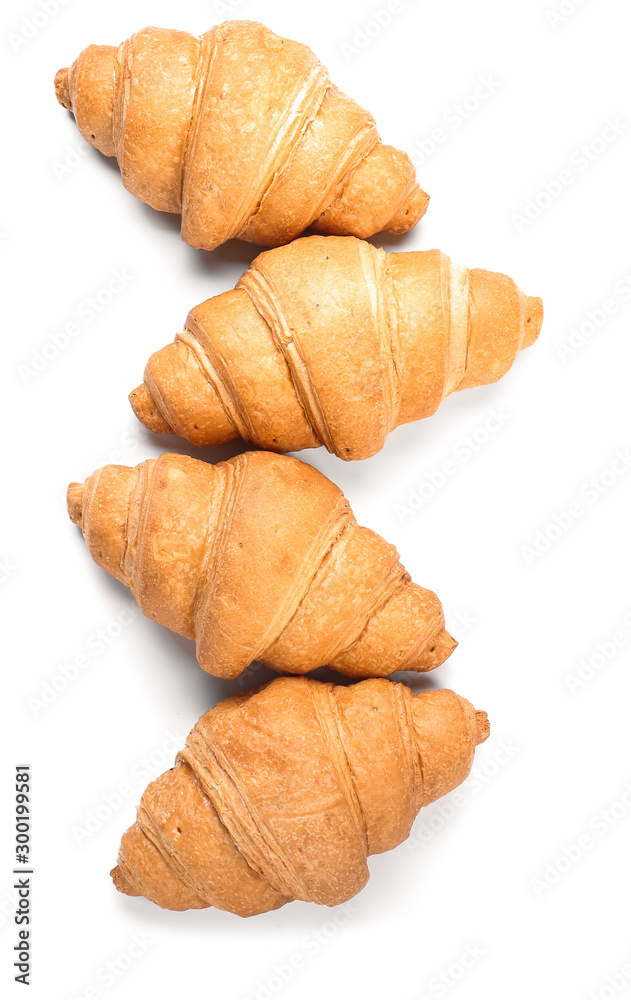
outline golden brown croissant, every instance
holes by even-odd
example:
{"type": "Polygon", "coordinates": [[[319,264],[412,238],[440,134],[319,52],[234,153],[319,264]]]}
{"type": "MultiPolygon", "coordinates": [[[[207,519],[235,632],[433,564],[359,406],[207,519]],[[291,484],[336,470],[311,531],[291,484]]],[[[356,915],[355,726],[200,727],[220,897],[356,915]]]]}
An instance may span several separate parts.
{"type": "Polygon", "coordinates": [[[381,230],[404,233],[424,214],[429,199],[417,184],[410,157],[381,143],[372,116],[332,85],[325,69],[307,46],[278,36],[256,21],[229,21],[212,29],[200,38],[178,31],[147,27],[117,47],[90,45],[70,67],[59,71],[54,82],[59,103],[73,111],[81,134],[105,155],[117,157],[126,188],[157,210],[182,214],[182,238],[192,246],[211,250],[232,237],[270,246],[285,244],[311,226],[323,233],[369,236],[381,230]]]}
{"type": "Polygon", "coordinates": [[[444,661],[457,644],[444,629],[443,609],[436,595],[411,582],[394,548],[375,533],[358,525],[341,490],[315,469],[293,458],[253,451],[213,466],[187,457],[167,454],[133,468],[108,464],[82,484],[72,483],[68,490],[68,515],[81,526],[88,549],[97,563],[131,589],[141,609],[150,618],[196,641],[197,657],[204,670],[220,677],[235,678],[255,659],[280,672],[301,674],[327,664],[349,677],[386,676],[397,670],[429,671],[444,661]]]}
{"type": "Polygon", "coordinates": [[[212,906],[246,916],[277,908],[295,898],[334,906],[353,897],[368,880],[367,856],[388,851],[406,839],[418,810],[458,786],[469,774],[476,746],[488,738],[488,716],[448,689],[413,694],[404,684],[372,679],[347,687],[301,678],[278,678],[265,687],[223,701],[199,720],[172,768],[148,786],[138,807],[136,823],[124,834],[113,878],[117,889],[129,895],[141,895],[165,908],[179,910],[212,906]]]}
{"type": "Polygon", "coordinates": [[[214,445],[241,437],[271,451],[292,451],[322,445],[345,460],[362,459],[379,451],[393,427],[431,415],[444,397],[453,391],[497,381],[508,371],[520,350],[535,342],[542,324],[542,300],[524,295],[511,279],[501,274],[455,266],[441,251],[387,253],[352,237],[312,237],[260,254],[234,289],[208,300],[190,311],[183,334],[148,360],[143,383],[129,398],[138,418],[153,432],[173,432],[200,446],[214,445]]]}

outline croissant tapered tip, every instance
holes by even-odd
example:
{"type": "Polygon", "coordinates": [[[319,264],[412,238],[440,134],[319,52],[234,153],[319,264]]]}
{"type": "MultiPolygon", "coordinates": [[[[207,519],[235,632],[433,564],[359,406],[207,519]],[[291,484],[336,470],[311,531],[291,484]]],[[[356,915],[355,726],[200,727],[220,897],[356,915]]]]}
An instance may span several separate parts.
{"type": "Polygon", "coordinates": [[[449,632],[443,629],[425,648],[413,664],[405,667],[406,670],[411,670],[421,672],[432,670],[439,666],[450,656],[459,643],[451,636],[449,632]]]}
{"type": "Polygon", "coordinates": [[[55,91],[58,102],[65,108],[72,111],[72,103],[70,95],[69,74],[69,68],[62,68],[56,73],[55,80],[55,91]]]}
{"type": "Polygon", "coordinates": [[[402,234],[407,232],[416,225],[426,212],[430,201],[430,197],[417,183],[413,189],[411,194],[397,213],[390,221],[385,228],[387,232],[394,234],[402,234]]]}
{"type": "Polygon", "coordinates": [[[541,330],[543,319],[543,304],[542,299],[538,297],[526,296],[525,309],[524,335],[520,347],[523,349],[533,344],[537,339],[541,330]]]}
{"type": "Polygon", "coordinates": [[[122,882],[126,881],[118,865],[110,871],[110,875],[113,881],[116,888],[119,889],[122,882]]]}
{"type": "Polygon", "coordinates": [[[164,419],[159,410],[155,401],[144,383],[131,392],[128,397],[133,410],[136,416],[146,428],[155,433],[172,433],[172,428],[164,419]]]}
{"type": "Polygon", "coordinates": [[[480,745],[481,743],[485,742],[490,734],[490,723],[486,712],[480,710],[476,710],[476,745],[480,745]]]}
{"type": "Polygon", "coordinates": [[[82,528],[83,512],[83,500],[85,484],[81,483],[71,483],[68,488],[67,493],[67,504],[68,514],[72,522],[82,528]]]}
{"type": "Polygon", "coordinates": [[[110,876],[111,876],[115,887],[118,891],[127,895],[137,895],[139,894],[133,891],[129,882],[118,865],[110,871],[110,876]]]}

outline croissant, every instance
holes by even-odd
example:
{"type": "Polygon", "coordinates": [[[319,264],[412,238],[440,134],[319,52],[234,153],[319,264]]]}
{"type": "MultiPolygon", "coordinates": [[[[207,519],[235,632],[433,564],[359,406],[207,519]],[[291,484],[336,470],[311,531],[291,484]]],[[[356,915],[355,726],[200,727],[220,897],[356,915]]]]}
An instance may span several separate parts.
{"type": "Polygon", "coordinates": [[[387,253],[353,237],[309,237],[259,255],[234,289],[210,299],[193,309],[176,341],[151,356],[146,367],[143,384],[129,395],[134,411],[145,426],[158,433],[174,432],[198,446],[216,445],[240,437],[271,451],[293,451],[323,445],[344,460],[361,459],[379,452],[393,427],[431,415],[445,396],[454,391],[497,381],[508,371],[520,350],[532,344],[539,334],[543,316],[541,299],[525,296],[509,278],[501,274],[455,266],[441,251],[387,253]]]}
{"type": "Polygon", "coordinates": [[[54,82],[58,102],[74,113],[81,135],[107,156],[116,156],[127,189],[157,210],[182,214],[182,238],[193,247],[211,250],[233,237],[268,246],[286,244],[310,226],[323,233],[369,236],[381,230],[400,234],[413,227],[426,210],[429,197],[419,188],[411,160],[405,153],[381,143],[372,116],[332,85],[325,69],[307,46],[278,36],[260,23],[229,20],[198,38],[179,31],[146,27],[118,47],[89,45],[69,68],[59,70],[54,82]]]}
{"type": "Polygon", "coordinates": [[[489,735],[488,717],[450,689],[413,694],[407,686],[381,679],[343,687],[304,678],[279,678],[260,688],[225,700],[199,719],[172,768],[150,784],[142,796],[135,823],[123,836],[116,868],[111,872],[117,890],[131,896],[142,895],[165,909],[180,910],[212,906],[244,916],[275,909],[296,898],[333,906],[352,898],[368,881],[367,855],[387,852],[407,838],[417,811],[459,785],[469,774],[476,747],[489,735]]]}
{"type": "Polygon", "coordinates": [[[445,630],[442,607],[436,595],[411,582],[394,548],[375,533],[358,525],[341,490],[315,469],[293,458],[253,451],[213,466],[181,455],[167,454],[133,468],[108,464],[82,484],[72,483],[68,490],[68,514],[82,529],[89,551],[97,563],[130,588],[145,615],[196,642],[197,657],[203,669],[217,676],[234,679],[255,659],[280,672],[302,674],[325,664],[353,677],[386,676],[398,670],[426,671],[441,664],[457,644],[445,630]]]}

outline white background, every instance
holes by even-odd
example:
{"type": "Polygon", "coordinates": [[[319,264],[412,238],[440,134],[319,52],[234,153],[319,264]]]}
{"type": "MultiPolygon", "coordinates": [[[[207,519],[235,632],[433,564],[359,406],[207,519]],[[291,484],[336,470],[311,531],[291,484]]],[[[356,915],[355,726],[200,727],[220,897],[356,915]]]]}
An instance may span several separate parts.
{"type": "MultiPolygon", "coordinates": [[[[0,257],[2,277],[3,514],[0,535],[4,678],[0,854],[0,974],[14,996],[12,960],[13,772],[24,760],[32,766],[34,823],[33,984],[29,995],[47,1000],[98,997],[299,998],[341,997],[606,998],[631,989],[622,969],[631,959],[629,936],[630,810],[622,800],[631,777],[629,709],[629,510],[631,471],[608,477],[617,450],[631,447],[629,388],[631,298],[615,283],[631,273],[630,125],[628,43],[631,20],[627,0],[586,0],[552,24],[562,0],[408,0],[369,45],[355,45],[375,6],[365,2],[241,0],[234,16],[264,20],[273,30],[309,43],[327,66],[334,81],[374,113],[385,140],[416,154],[421,183],[433,197],[426,218],[405,238],[374,241],[392,251],[441,247],[459,263],[504,271],[546,302],[544,332],[500,384],[451,397],[431,420],[395,431],[381,454],[363,463],[345,464],[320,450],[301,455],[343,486],[359,520],[396,543],[413,578],[438,592],[461,645],[446,665],[414,686],[451,686],[489,712],[493,737],[477,752],[475,772],[451,811],[432,806],[419,815],[410,845],[371,860],[372,878],[335,934],[326,909],[298,902],[248,921],[213,909],[175,914],[114,892],[108,873],[147,779],[136,775],[172,732],[179,744],[200,714],[239,686],[205,676],[196,665],[192,645],[138,615],[100,655],[89,650],[98,628],[112,633],[130,594],[93,564],[65,511],[65,486],[110,460],[133,464],[166,450],[189,451],[179,439],[155,439],[136,423],[127,401],[150,353],[170,341],[193,304],[233,286],[258,249],[235,242],[209,255],[179,241],[177,218],[159,215],[125,192],[115,165],[81,142],[72,118],[54,101],[53,76],[91,42],[116,44],[147,23],[202,32],[224,16],[211,1],[69,1],[25,42],[16,41],[38,3],[14,1],[3,5],[1,29],[4,157],[0,257]],[[34,356],[121,267],[133,276],[126,289],[35,377],[24,378],[34,356]],[[28,706],[60,670],[84,652],[91,664],[43,711],[28,706]],[[76,828],[126,781],[133,792],[96,832],[77,844],[76,828]],[[396,509],[449,459],[458,469],[413,515],[396,509]],[[526,226],[514,220],[566,168],[574,181],[526,226]],[[610,298],[616,311],[564,359],[559,348],[610,298]],[[627,126],[586,168],[576,149],[597,139],[611,116],[627,126]],[[103,969],[112,960],[119,971],[135,934],[149,939],[147,950],[108,986],[103,969]],[[455,108],[490,74],[495,92],[464,120],[455,108]],[[549,527],[574,502],[583,512],[562,532],[549,527]],[[545,553],[527,557],[539,531],[559,535],[545,553]],[[582,836],[592,845],[576,863],[558,861],[582,836]],[[422,162],[421,144],[438,127],[447,138],[422,162]],[[284,985],[276,975],[295,953],[305,961],[284,985]],[[600,666],[589,681],[572,685],[582,659],[600,666]],[[483,953],[464,973],[459,961],[466,947],[483,953]],[[607,660],[597,648],[615,635],[622,644],[607,660]],[[502,429],[484,431],[490,412],[502,409],[502,429]],[[485,442],[466,461],[463,437],[485,442]],[[602,495],[585,484],[604,473],[602,495]]],[[[199,455],[212,461],[238,451],[239,446],[199,455]]],[[[172,748],[155,765],[152,775],[172,764],[172,748]]]]}

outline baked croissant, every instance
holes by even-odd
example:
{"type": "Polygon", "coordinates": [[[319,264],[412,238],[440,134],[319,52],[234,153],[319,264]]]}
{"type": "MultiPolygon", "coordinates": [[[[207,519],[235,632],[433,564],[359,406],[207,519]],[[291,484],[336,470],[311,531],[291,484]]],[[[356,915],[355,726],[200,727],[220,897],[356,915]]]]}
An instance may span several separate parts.
{"type": "Polygon", "coordinates": [[[506,275],[456,266],[440,251],[387,253],[352,237],[311,236],[259,255],[234,289],[208,300],[190,311],[183,334],[148,360],[142,385],[129,395],[136,415],[153,432],[173,432],[200,446],[215,445],[240,437],[273,451],[293,451],[321,445],[345,460],[362,459],[379,452],[393,427],[431,415],[450,392],[497,381],[508,371],[520,350],[532,344],[539,334],[543,316],[541,299],[525,296],[506,275]]]}
{"type": "Polygon", "coordinates": [[[469,774],[476,746],[488,738],[488,716],[448,689],[413,694],[407,686],[385,680],[368,680],[345,688],[305,678],[280,678],[259,689],[227,699],[198,720],[173,768],[148,785],[137,811],[137,821],[122,837],[117,867],[111,872],[117,889],[129,895],[142,895],[164,908],[179,910],[212,906],[244,916],[276,909],[294,898],[334,906],[352,898],[368,882],[367,856],[390,850],[407,838],[418,810],[458,786],[469,774]]]}
{"type": "Polygon", "coordinates": [[[293,458],[253,451],[213,466],[184,456],[167,454],[133,468],[108,464],[82,484],[72,483],[68,490],[68,514],[82,529],[89,551],[97,563],[130,588],[144,614],[176,632],[196,640],[197,657],[203,669],[217,676],[234,679],[255,659],[280,672],[302,674],[325,664],[353,677],[386,676],[397,670],[426,671],[441,664],[457,644],[444,629],[443,609],[436,595],[411,582],[394,548],[375,533],[358,525],[341,490],[315,469],[293,458]]]}
{"type": "Polygon", "coordinates": [[[184,32],[147,27],[117,47],[90,45],[70,67],[57,71],[55,86],[58,102],[74,113],[81,135],[107,156],[116,156],[127,189],[157,210],[182,214],[182,238],[192,246],[211,250],[233,237],[271,246],[287,243],[310,226],[323,233],[369,236],[381,230],[401,234],[415,225],[426,209],[429,197],[418,187],[412,162],[405,153],[381,143],[372,116],[332,85],[325,69],[307,46],[278,36],[263,25],[252,21],[229,21],[196,38],[184,32]]]}

